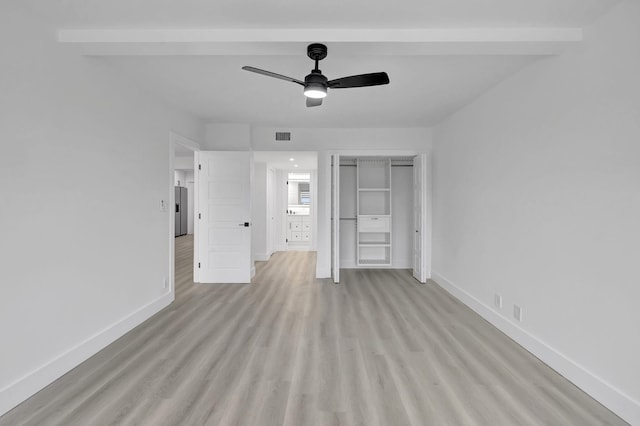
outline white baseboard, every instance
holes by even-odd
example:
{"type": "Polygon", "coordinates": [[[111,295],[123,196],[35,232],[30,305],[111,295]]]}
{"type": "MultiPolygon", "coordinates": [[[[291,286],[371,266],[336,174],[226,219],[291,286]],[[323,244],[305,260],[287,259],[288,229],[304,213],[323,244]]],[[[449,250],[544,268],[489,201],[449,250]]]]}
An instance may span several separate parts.
{"type": "Polygon", "coordinates": [[[257,253],[259,254],[255,254],[254,259],[255,257],[255,261],[268,261],[270,258],[271,254],[265,253],[257,253]]]}
{"type": "Polygon", "coordinates": [[[431,279],[448,292],[534,355],[620,417],[633,425],[640,424],[640,403],[634,400],[626,394],[550,346],[515,323],[500,314],[484,303],[456,285],[438,273],[433,270],[431,279]]]}
{"type": "Polygon", "coordinates": [[[317,266],[316,269],[316,278],[319,279],[331,278],[331,268],[324,268],[317,266]]]}
{"type": "Polygon", "coordinates": [[[398,259],[394,258],[392,262],[392,265],[393,269],[413,269],[413,264],[411,259],[398,259]]]}
{"type": "Polygon", "coordinates": [[[340,259],[340,268],[343,269],[354,269],[358,268],[355,259],[340,259]]]}
{"type": "Polygon", "coordinates": [[[303,244],[289,243],[286,251],[312,251],[311,246],[310,244],[303,244]]]}
{"type": "Polygon", "coordinates": [[[92,356],[170,304],[174,299],[173,293],[167,293],[102,330],[60,355],[14,382],[0,389],[0,415],[4,414],[19,404],[92,356]]]}

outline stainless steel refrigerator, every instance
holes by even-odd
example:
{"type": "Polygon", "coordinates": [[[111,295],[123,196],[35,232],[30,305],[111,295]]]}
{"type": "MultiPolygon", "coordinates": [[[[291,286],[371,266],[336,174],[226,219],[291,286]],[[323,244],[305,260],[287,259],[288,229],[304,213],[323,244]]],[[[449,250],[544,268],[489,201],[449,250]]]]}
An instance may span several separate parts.
{"type": "Polygon", "coordinates": [[[187,234],[188,212],[188,195],[187,188],[183,187],[175,186],[175,237],[181,236],[187,234]]]}

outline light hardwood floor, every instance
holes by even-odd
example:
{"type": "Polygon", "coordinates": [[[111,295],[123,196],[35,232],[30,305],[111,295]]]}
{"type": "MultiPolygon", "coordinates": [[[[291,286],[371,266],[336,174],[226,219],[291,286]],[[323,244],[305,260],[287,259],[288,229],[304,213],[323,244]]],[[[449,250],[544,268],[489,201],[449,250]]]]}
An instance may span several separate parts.
{"type": "Polygon", "coordinates": [[[294,426],[317,425],[620,425],[625,423],[431,282],[420,286],[406,270],[343,270],[340,285],[315,278],[315,255],[311,252],[285,252],[275,254],[269,262],[260,262],[252,285],[233,284],[203,285],[192,283],[192,237],[176,239],[176,299],[174,303],[1,418],[0,425],[283,425],[294,426]]]}

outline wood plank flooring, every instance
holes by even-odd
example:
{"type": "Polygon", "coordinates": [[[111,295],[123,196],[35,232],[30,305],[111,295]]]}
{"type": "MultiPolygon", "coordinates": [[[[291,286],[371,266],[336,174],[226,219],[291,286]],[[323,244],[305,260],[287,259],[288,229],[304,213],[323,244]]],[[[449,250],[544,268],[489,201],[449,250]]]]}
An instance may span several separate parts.
{"type": "Polygon", "coordinates": [[[277,252],[269,262],[260,262],[252,285],[233,284],[203,285],[192,283],[192,237],[176,238],[176,299],[174,303],[1,418],[0,425],[285,425],[289,426],[340,425],[621,425],[625,423],[431,282],[420,286],[406,270],[342,270],[342,284],[315,279],[315,254],[311,252],[277,252]]]}

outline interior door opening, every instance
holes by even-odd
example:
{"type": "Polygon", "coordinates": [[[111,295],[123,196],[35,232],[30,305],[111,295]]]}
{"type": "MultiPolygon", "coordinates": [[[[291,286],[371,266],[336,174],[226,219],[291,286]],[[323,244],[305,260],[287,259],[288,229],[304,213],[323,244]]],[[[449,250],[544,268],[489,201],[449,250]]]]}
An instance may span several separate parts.
{"type": "Polygon", "coordinates": [[[168,291],[175,294],[176,282],[189,284],[194,281],[193,270],[190,266],[194,264],[195,236],[195,212],[196,208],[195,179],[195,156],[199,149],[199,144],[189,139],[170,132],[170,147],[169,151],[170,175],[169,201],[165,208],[169,212],[170,222],[169,244],[170,248],[170,267],[169,280],[166,285],[168,291]],[[177,245],[180,250],[175,250],[177,245]]]}
{"type": "Polygon", "coordinates": [[[299,152],[275,151],[255,151],[254,156],[254,179],[252,201],[253,234],[252,238],[254,261],[267,261],[276,252],[296,250],[317,251],[317,153],[312,151],[299,152]]]}
{"type": "Polygon", "coordinates": [[[311,172],[288,172],[286,186],[287,196],[287,209],[286,232],[287,250],[301,251],[307,251],[311,249],[313,231],[312,222],[313,216],[311,206],[312,206],[311,177],[311,172]]]}

